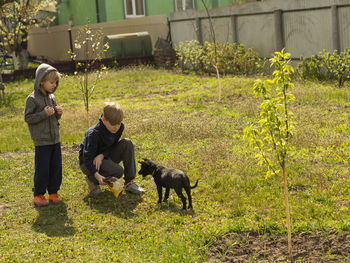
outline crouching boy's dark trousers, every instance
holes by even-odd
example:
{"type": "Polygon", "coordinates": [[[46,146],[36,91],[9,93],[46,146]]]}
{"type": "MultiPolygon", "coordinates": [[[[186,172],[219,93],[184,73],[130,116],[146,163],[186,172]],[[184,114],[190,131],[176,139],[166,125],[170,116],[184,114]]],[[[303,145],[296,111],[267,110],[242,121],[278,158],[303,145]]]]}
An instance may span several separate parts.
{"type": "MultiPolygon", "coordinates": [[[[105,177],[109,177],[113,176],[114,177],[121,178],[124,173],[124,180],[126,181],[134,179],[136,176],[136,167],[134,149],[134,145],[130,139],[125,138],[119,141],[111,150],[110,155],[106,158],[104,158],[101,164],[99,171],[100,174],[105,177]],[[123,167],[118,163],[123,162],[123,167]]],[[[88,176],[89,179],[96,184],[99,184],[92,173],[87,169],[84,163],[80,165],[80,167],[83,173],[88,176]]]]}
{"type": "Polygon", "coordinates": [[[39,146],[35,146],[35,162],[34,185],[33,191],[35,196],[40,195],[45,195],[46,191],[50,194],[58,193],[57,192],[60,188],[62,181],[62,162],[61,147],[60,143],[51,145],[39,146]]]}

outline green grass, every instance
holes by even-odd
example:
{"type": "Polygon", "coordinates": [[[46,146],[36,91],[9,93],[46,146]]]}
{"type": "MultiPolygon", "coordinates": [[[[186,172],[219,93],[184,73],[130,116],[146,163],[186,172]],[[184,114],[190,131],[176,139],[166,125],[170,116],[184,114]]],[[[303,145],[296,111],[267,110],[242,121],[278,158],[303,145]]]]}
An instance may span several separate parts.
{"type": "MultiPolygon", "coordinates": [[[[181,211],[181,202],[172,190],[168,204],[156,205],[157,195],[153,180],[137,178],[147,192],[140,197],[123,193],[117,200],[107,189],[98,197],[88,195],[87,186],[78,165],[78,148],[87,127],[83,103],[73,77],[63,77],[55,94],[57,102],[64,110],[61,122],[61,136],[63,159],[63,182],[60,193],[64,200],[63,204],[36,209],[32,203],[32,187],[34,160],[33,145],[23,117],[26,96],[33,90],[33,80],[6,83],[8,103],[0,108],[0,233],[0,262],[202,262],[208,260],[206,252],[215,239],[229,232],[239,233],[250,230],[274,233],[286,233],[283,194],[281,178],[271,178],[266,181],[264,168],[257,166],[253,151],[248,148],[242,137],[243,129],[257,119],[260,101],[253,96],[252,88],[255,78],[231,77],[222,77],[222,100],[218,102],[217,82],[215,78],[192,75],[182,75],[146,67],[140,67],[108,72],[95,91],[90,114],[92,122],[97,121],[104,100],[117,100],[125,110],[125,136],[134,141],[137,160],[149,158],[163,165],[185,170],[193,183],[199,178],[199,186],[193,190],[194,211],[181,211]]],[[[350,231],[350,164],[350,86],[338,90],[334,85],[309,82],[296,82],[293,92],[297,99],[292,107],[297,123],[295,136],[292,141],[293,147],[287,167],[290,195],[292,226],[292,232],[335,231],[350,231]]]]}

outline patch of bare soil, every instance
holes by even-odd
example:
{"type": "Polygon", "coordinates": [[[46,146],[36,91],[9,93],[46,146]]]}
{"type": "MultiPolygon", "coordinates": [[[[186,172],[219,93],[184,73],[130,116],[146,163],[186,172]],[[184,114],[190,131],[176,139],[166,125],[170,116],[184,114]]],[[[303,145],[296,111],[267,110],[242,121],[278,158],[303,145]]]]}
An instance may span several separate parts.
{"type": "Polygon", "coordinates": [[[74,144],[72,145],[62,145],[61,147],[62,151],[72,152],[76,152],[79,151],[80,145],[81,144],[74,144]]]}
{"type": "Polygon", "coordinates": [[[16,151],[4,152],[0,153],[0,158],[7,159],[15,158],[19,157],[23,157],[25,155],[29,155],[34,154],[34,150],[33,150],[23,149],[25,150],[16,151]]]}
{"type": "MultiPolygon", "coordinates": [[[[207,251],[208,258],[208,262],[238,262],[242,263],[247,262],[289,262],[287,243],[287,235],[274,235],[266,234],[262,235],[256,232],[247,232],[242,234],[232,233],[228,234],[218,239],[211,245],[207,251]]],[[[339,233],[335,232],[326,233],[320,232],[315,233],[303,233],[292,235],[292,242],[294,262],[310,262],[314,263],[325,262],[329,263],[340,262],[350,262],[350,232],[343,232],[339,233]]]]}

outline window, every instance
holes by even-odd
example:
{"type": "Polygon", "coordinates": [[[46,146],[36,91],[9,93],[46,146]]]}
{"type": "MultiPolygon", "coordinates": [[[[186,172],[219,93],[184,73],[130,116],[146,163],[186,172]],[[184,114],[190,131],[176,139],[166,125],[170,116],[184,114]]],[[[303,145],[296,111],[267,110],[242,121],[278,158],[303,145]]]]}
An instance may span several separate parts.
{"type": "Polygon", "coordinates": [[[145,16],[144,0],[124,0],[125,12],[126,19],[127,18],[137,17],[141,17],[145,16]]]}
{"type": "Polygon", "coordinates": [[[176,11],[180,11],[189,9],[194,8],[194,0],[175,0],[176,7],[176,11]]]}

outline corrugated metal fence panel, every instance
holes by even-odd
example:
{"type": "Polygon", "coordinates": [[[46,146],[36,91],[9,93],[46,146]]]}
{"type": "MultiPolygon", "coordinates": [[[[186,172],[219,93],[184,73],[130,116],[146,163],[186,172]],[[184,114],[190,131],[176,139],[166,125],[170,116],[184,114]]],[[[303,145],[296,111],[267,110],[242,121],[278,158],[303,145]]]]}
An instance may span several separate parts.
{"type": "Polygon", "coordinates": [[[178,46],[180,42],[184,42],[197,39],[196,31],[197,29],[196,22],[195,20],[191,20],[189,21],[185,21],[172,23],[171,26],[171,34],[174,46],[178,46]]]}
{"type": "Polygon", "coordinates": [[[328,9],[324,9],[309,11],[287,12],[283,13],[284,31],[284,37],[286,50],[291,53],[293,57],[310,56],[315,54],[324,49],[332,50],[332,41],[331,8],[328,9]]]}
{"type": "Polygon", "coordinates": [[[247,48],[254,48],[259,54],[259,56],[268,57],[272,55],[274,50],[275,43],[274,20],[273,14],[265,14],[259,15],[240,16],[237,18],[238,42],[243,44],[247,48]]]}
{"type": "MultiPolygon", "coordinates": [[[[216,33],[215,34],[216,41],[223,43],[232,42],[232,26],[231,21],[229,17],[225,18],[217,18],[212,20],[213,24],[214,32],[220,32],[220,34],[216,33]]],[[[202,27],[203,41],[213,42],[212,36],[210,32],[210,30],[209,19],[203,19],[201,20],[202,24],[202,27]]]]}
{"type": "Polygon", "coordinates": [[[340,37],[340,46],[341,50],[344,50],[346,48],[350,48],[350,7],[340,7],[338,8],[339,26],[339,32],[341,32],[340,37]]]}
{"type": "MultiPolygon", "coordinates": [[[[279,48],[284,44],[287,51],[291,53],[294,58],[300,58],[300,56],[310,56],[316,54],[324,49],[331,51],[339,45],[341,50],[350,46],[350,0],[290,0],[286,1],[274,0],[260,1],[247,4],[228,7],[217,8],[210,10],[213,20],[216,39],[221,42],[232,42],[234,38],[240,43],[244,44],[247,48],[252,47],[263,57],[270,57],[279,48]],[[338,25],[334,24],[338,16],[338,25]],[[284,34],[281,42],[281,30],[284,34]],[[232,24],[235,24],[235,28],[232,28],[232,24]],[[282,24],[282,30],[278,26],[282,24]],[[281,10],[281,17],[279,10],[281,10]]],[[[185,12],[176,12],[171,14],[170,19],[172,30],[172,40],[176,43],[180,41],[195,39],[211,40],[207,15],[204,11],[192,10],[185,12]],[[193,29],[193,26],[188,29],[191,18],[194,25],[197,18],[201,20],[202,29],[199,37],[193,29]]]]}

